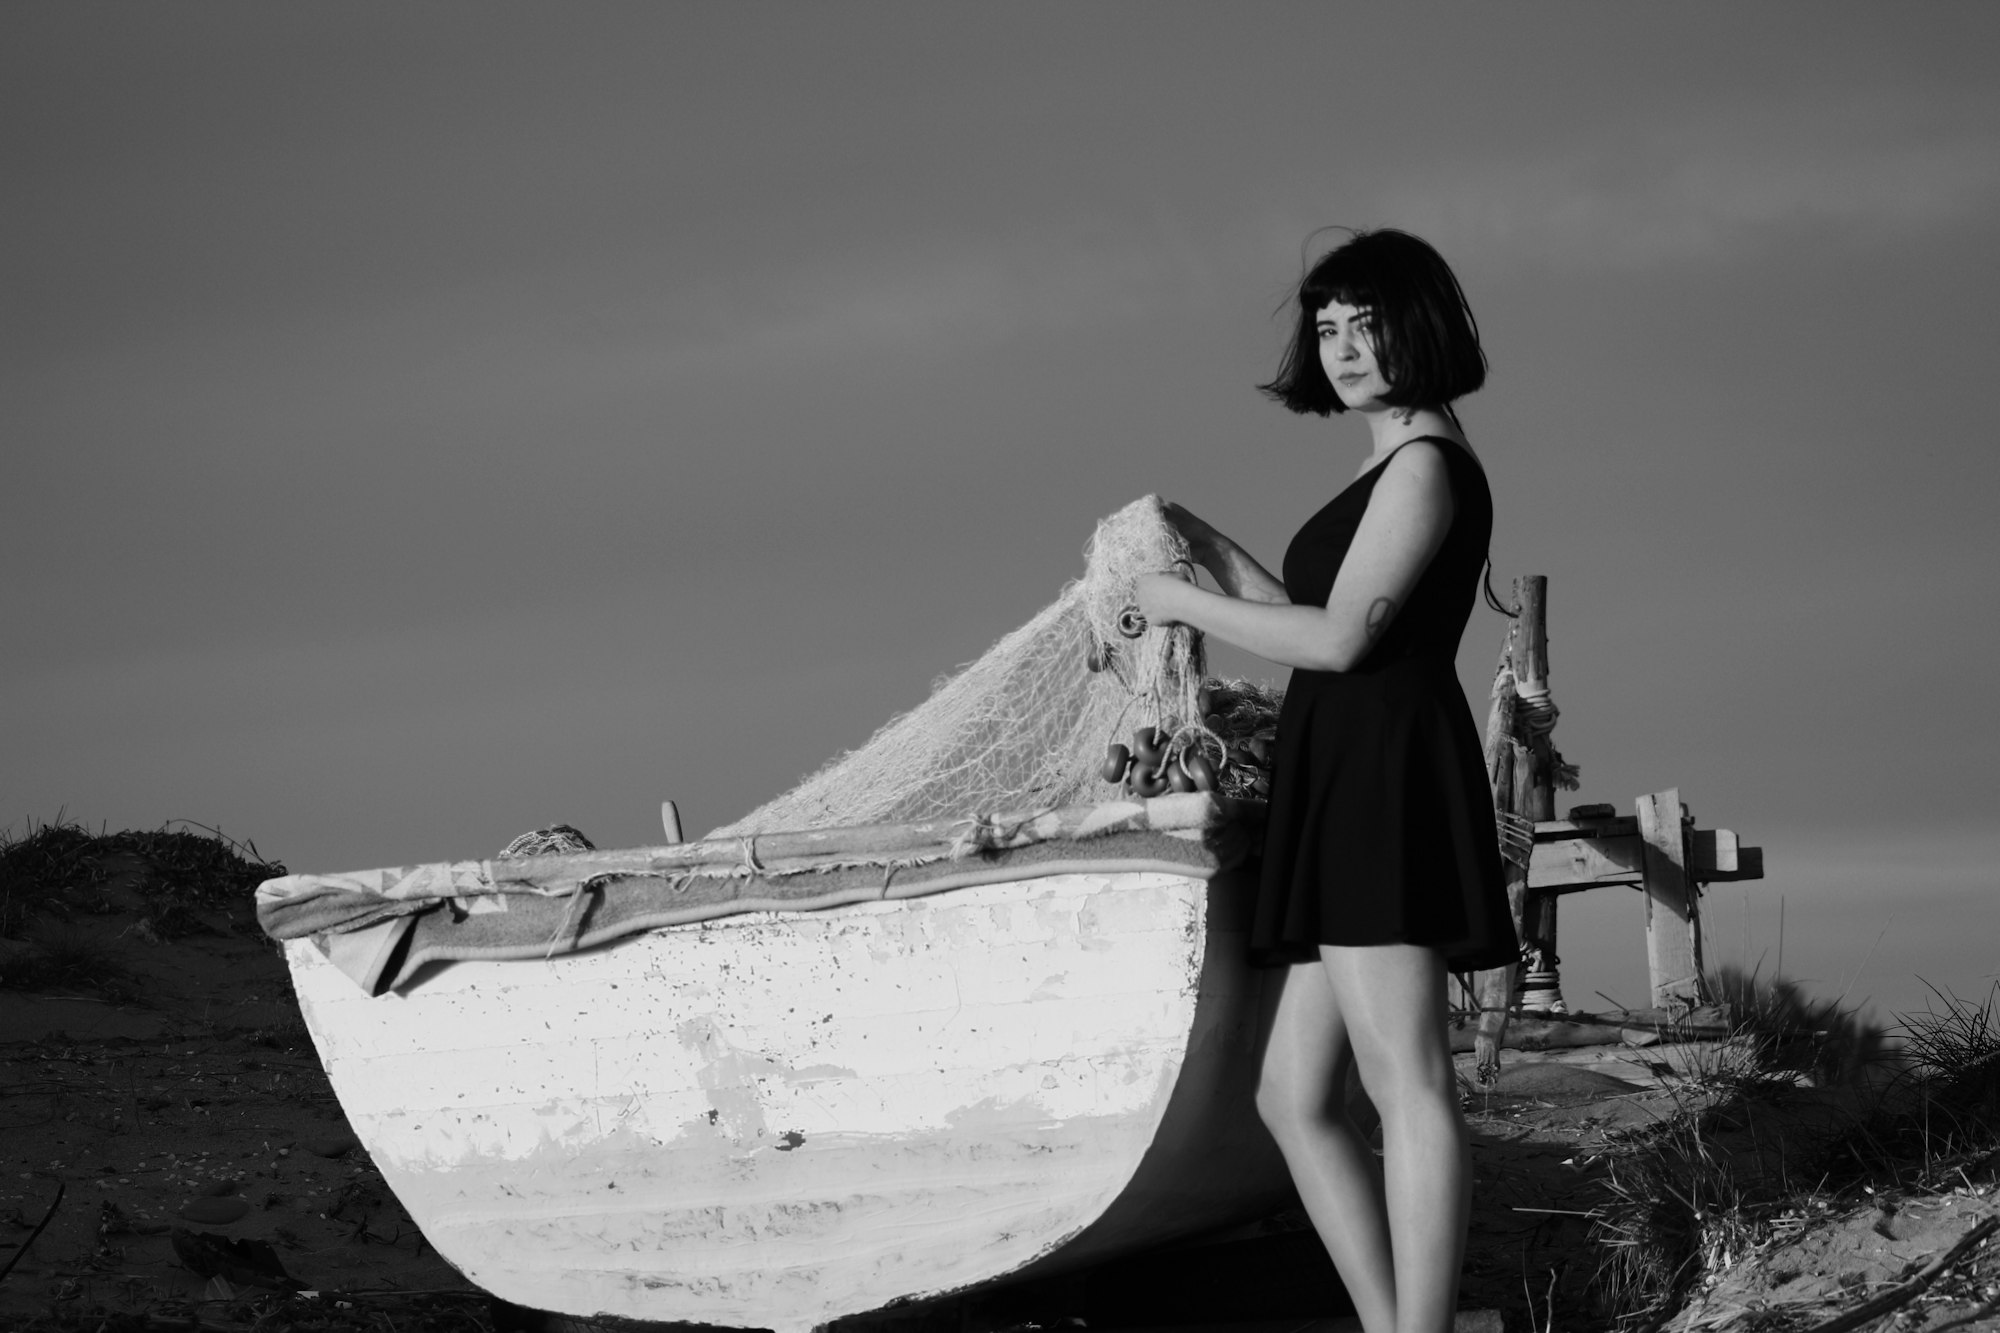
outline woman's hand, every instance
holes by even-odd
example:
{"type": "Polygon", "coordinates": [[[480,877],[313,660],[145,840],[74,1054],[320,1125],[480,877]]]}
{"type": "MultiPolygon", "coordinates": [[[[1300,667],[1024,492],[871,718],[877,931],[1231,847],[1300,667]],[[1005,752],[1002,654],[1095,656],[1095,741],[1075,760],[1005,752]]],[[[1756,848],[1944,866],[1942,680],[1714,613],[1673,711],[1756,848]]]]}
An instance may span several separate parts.
{"type": "Polygon", "coordinates": [[[1206,566],[1219,548],[1220,533],[1208,523],[1177,503],[1163,500],[1163,515],[1168,524],[1173,527],[1188,544],[1192,558],[1198,563],[1206,566]]]}
{"type": "Polygon", "coordinates": [[[1188,605],[1188,595],[1195,587],[1177,574],[1156,573],[1139,576],[1134,585],[1135,600],[1150,627],[1164,628],[1179,623],[1188,605]]]}
{"type": "Polygon", "coordinates": [[[1162,501],[1163,515],[1188,544],[1191,559],[1208,571],[1224,595],[1269,604],[1285,604],[1288,599],[1282,582],[1267,571],[1234,541],[1177,503],[1162,501]]]}

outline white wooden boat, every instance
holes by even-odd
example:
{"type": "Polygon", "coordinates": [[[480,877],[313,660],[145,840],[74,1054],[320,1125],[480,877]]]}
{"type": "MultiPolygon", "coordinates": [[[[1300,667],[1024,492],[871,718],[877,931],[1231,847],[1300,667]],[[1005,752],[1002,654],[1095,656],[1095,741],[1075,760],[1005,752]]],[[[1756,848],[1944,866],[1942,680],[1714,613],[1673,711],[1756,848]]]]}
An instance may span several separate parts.
{"type": "Polygon", "coordinates": [[[1284,1169],[1251,1104],[1261,974],[1244,963],[1248,889],[1240,872],[1121,861],[1113,838],[1014,878],[807,912],[759,911],[655,929],[610,946],[527,961],[466,961],[423,968],[398,992],[371,998],[309,938],[285,946],[306,1023],[348,1118],[387,1180],[437,1250],[482,1288],[518,1304],[566,1314],[794,1330],[1019,1274],[1051,1272],[1267,1212],[1290,1196],[1284,1169]]]}

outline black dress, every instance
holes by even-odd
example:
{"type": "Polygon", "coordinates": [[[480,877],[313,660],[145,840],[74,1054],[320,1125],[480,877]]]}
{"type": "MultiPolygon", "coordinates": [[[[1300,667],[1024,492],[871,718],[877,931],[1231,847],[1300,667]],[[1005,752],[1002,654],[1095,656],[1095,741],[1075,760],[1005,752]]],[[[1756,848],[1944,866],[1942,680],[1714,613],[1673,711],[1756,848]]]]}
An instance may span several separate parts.
{"type": "MultiPolygon", "coordinates": [[[[1349,946],[1408,942],[1436,947],[1457,972],[1515,962],[1519,948],[1504,889],[1491,797],[1478,736],[1453,664],[1472,607],[1490,538],[1493,509],[1483,470],[1462,445],[1440,437],[1422,437],[1437,444],[1446,462],[1455,509],[1447,536],[1386,631],[1362,661],[1346,672],[1294,670],[1280,713],[1260,891],[1251,938],[1253,959],[1269,965],[1315,960],[1320,943],[1349,946]]],[[[1286,552],[1282,569],[1287,592],[1294,605],[1324,605],[1377,482],[1390,460],[1385,459],[1306,521],[1286,552]]]]}

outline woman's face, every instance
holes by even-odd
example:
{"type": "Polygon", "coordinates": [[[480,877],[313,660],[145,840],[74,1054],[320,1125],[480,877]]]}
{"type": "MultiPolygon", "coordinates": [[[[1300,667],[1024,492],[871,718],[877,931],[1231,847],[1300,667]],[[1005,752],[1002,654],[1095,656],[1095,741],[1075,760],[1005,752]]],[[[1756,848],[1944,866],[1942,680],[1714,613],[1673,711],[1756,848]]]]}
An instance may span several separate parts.
{"type": "Polygon", "coordinates": [[[1352,411],[1382,407],[1391,388],[1378,367],[1373,339],[1374,321],[1373,310],[1351,306],[1336,300],[1323,307],[1316,316],[1320,358],[1324,373],[1344,405],[1352,411]]]}

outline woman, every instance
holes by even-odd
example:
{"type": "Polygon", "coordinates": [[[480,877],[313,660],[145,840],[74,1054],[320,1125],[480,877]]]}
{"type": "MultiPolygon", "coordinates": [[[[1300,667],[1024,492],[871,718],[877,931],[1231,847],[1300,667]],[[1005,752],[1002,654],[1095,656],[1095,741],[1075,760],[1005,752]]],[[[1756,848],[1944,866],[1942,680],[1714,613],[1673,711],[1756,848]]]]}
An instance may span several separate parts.
{"type": "Polygon", "coordinates": [[[1286,966],[1265,1050],[1257,1102],[1368,1333],[1436,1333],[1451,1326],[1469,1208],[1469,1152],[1446,1031],[1446,974],[1514,961],[1518,947],[1504,893],[1492,809],[1476,732],[1453,666],[1489,544],[1491,497],[1450,403],[1484,383],[1485,360],[1459,284],[1435,249],[1409,234],[1384,230],[1359,233],[1314,264],[1298,288],[1297,332],[1267,393],[1297,413],[1355,412],[1369,425],[1372,448],[1357,478],[1298,531],[1275,578],[1234,542],[1176,505],[1168,512],[1223,592],[1212,594],[1170,574],[1145,577],[1137,601],[1153,623],[1186,623],[1294,670],[1280,717],[1262,879],[1252,941],[1259,962],[1286,966]],[[1347,1115],[1344,1091],[1352,1067],[1383,1116],[1383,1166],[1347,1115]]]}

